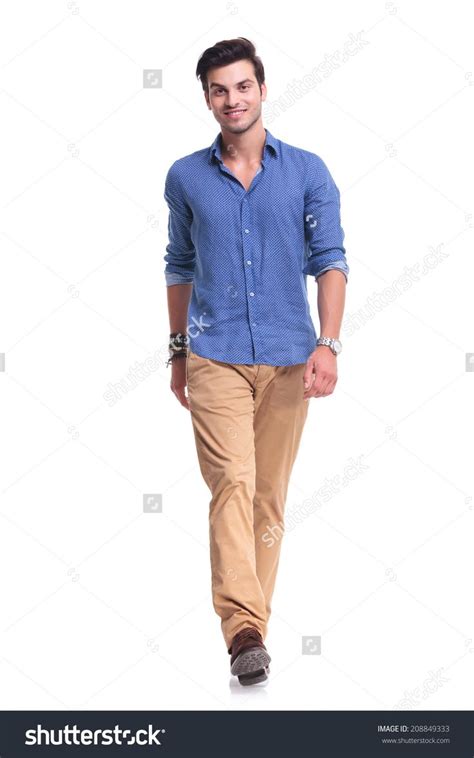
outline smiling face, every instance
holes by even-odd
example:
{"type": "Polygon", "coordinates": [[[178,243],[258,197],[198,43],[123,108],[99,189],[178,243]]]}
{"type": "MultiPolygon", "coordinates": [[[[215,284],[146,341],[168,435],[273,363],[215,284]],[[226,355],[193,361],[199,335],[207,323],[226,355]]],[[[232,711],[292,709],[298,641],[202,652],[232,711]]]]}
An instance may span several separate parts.
{"type": "Polygon", "coordinates": [[[207,72],[208,89],[205,94],[207,105],[212,111],[215,118],[222,127],[231,133],[238,134],[246,131],[257,121],[261,118],[261,104],[266,98],[266,87],[263,82],[261,92],[256,78],[253,65],[250,60],[241,60],[225,66],[212,68],[207,72]]]}

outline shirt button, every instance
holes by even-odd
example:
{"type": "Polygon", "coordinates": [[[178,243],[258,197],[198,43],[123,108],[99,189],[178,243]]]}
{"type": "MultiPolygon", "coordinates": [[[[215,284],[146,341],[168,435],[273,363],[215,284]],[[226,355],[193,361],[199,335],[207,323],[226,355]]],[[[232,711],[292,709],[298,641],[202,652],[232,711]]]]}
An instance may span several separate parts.
{"type": "Polygon", "coordinates": [[[245,229],[245,233],[249,233],[249,229],[245,229]]]}
{"type": "Polygon", "coordinates": [[[249,294],[250,296],[254,296],[254,292],[250,292],[249,294]]]}
{"type": "Polygon", "coordinates": [[[247,260],[247,264],[250,265],[251,265],[251,260],[247,260]]]}

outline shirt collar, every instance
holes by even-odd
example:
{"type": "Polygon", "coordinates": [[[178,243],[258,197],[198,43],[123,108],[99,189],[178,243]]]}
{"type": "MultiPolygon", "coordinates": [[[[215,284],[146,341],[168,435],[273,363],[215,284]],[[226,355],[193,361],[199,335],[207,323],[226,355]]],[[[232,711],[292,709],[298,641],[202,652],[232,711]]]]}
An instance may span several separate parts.
{"type": "MultiPolygon", "coordinates": [[[[214,157],[221,161],[222,161],[221,146],[221,132],[219,132],[209,150],[209,163],[213,161],[214,157]]],[[[264,145],[264,157],[266,152],[266,148],[270,148],[278,158],[279,153],[278,140],[270,133],[268,129],[265,129],[266,135],[266,139],[264,145]]]]}

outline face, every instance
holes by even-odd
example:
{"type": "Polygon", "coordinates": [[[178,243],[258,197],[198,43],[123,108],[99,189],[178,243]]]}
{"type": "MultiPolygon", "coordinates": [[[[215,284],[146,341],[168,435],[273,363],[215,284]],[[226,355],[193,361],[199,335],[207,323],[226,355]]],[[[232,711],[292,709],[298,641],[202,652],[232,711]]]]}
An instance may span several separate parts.
{"type": "Polygon", "coordinates": [[[261,92],[255,76],[253,64],[247,60],[242,60],[225,66],[209,69],[207,77],[208,85],[208,90],[205,94],[208,107],[212,110],[214,117],[223,128],[232,133],[237,134],[245,132],[257,121],[261,118],[261,104],[266,98],[266,87],[263,83],[261,92]]]}

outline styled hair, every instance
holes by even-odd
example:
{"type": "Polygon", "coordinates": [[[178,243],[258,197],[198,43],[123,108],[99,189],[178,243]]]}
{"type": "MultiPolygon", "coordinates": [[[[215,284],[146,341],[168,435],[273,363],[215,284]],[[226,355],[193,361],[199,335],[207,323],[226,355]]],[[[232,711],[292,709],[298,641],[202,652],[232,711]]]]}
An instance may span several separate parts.
{"type": "Polygon", "coordinates": [[[208,92],[208,84],[207,75],[209,70],[214,67],[224,66],[240,60],[250,60],[253,65],[256,78],[260,89],[265,80],[264,67],[262,61],[256,54],[256,49],[253,43],[249,40],[243,37],[239,37],[234,39],[219,41],[213,46],[205,50],[199,59],[196,70],[196,77],[200,79],[204,91],[208,92]]]}

